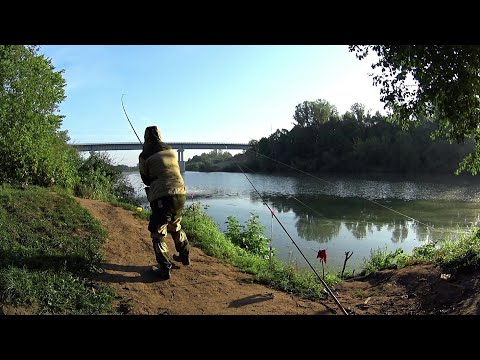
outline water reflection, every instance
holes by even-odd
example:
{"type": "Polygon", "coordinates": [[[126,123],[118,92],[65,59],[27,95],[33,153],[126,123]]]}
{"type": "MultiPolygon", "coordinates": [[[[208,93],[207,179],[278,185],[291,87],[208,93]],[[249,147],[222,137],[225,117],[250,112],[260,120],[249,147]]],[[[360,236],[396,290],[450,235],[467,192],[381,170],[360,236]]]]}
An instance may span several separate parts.
{"type": "Polygon", "coordinates": [[[308,214],[307,215],[301,216],[297,215],[296,218],[297,219],[296,226],[297,231],[299,236],[306,240],[311,241],[317,241],[321,243],[326,243],[334,238],[339,234],[341,223],[329,221],[323,218],[319,218],[308,214]]]}
{"type": "MultiPolygon", "coordinates": [[[[421,242],[438,240],[447,233],[455,233],[467,230],[479,211],[476,204],[457,202],[441,202],[428,204],[424,201],[401,201],[397,200],[377,201],[378,204],[359,198],[343,198],[319,195],[315,197],[293,196],[288,197],[269,195],[264,197],[264,200],[280,213],[292,212],[295,216],[295,227],[299,236],[305,240],[326,243],[338,236],[343,225],[356,239],[361,240],[384,230],[390,234],[390,240],[394,243],[402,243],[411,238],[421,242]],[[445,227],[445,221],[449,214],[447,206],[459,209],[463,208],[461,212],[466,221],[462,222],[459,217],[460,211],[457,210],[457,229],[450,229],[445,227]],[[422,219],[425,225],[413,221],[409,217],[422,219]],[[411,215],[407,217],[400,215],[406,210],[411,215]],[[379,205],[387,206],[395,212],[388,209],[379,205]]],[[[252,194],[251,201],[256,202],[258,197],[252,194]]]]}
{"type": "MultiPolygon", "coordinates": [[[[391,232],[392,236],[391,241],[395,243],[402,242],[407,239],[408,235],[408,231],[410,226],[407,221],[396,221],[387,225],[387,230],[391,232]]],[[[423,242],[425,239],[420,238],[419,239],[418,234],[416,234],[419,241],[423,242]]]]}

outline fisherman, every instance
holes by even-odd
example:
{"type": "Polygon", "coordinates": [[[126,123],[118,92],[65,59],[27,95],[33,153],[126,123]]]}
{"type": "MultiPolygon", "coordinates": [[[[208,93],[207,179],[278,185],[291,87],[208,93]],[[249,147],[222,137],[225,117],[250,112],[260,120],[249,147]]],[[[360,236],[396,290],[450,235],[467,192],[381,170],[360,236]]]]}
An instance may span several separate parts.
{"type": "Polygon", "coordinates": [[[148,200],[152,211],[148,227],[152,238],[153,246],[158,267],[153,267],[154,272],[162,279],[169,279],[171,275],[172,264],[168,252],[168,247],[165,241],[168,233],[170,233],[179,255],[174,254],[173,259],[180,262],[184,265],[190,265],[189,249],[190,248],[186,234],[181,228],[181,215],[186,199],[186,190],[174,150],[167,144],[162,141],[161,134],[157,126],[150,126],[145,129],[143,150],[139,156],[139,171],[146,190],[148,200]]]}

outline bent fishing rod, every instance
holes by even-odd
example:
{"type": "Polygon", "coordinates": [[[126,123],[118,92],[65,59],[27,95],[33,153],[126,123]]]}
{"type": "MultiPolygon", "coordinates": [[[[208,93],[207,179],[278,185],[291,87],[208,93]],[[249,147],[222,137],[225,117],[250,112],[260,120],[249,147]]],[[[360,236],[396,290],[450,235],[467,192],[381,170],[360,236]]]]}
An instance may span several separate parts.
{"type": "Polygon", "coordinates": [[[131,122],[125,109],[123,101],[123,96],[126,94],[122,94],[121,100],[123,109],[129,123],[137,138],[143,147],[143,144],[135,130],[131,122]]]}
{"type": "MultiPolygon", "coordinates": [[[[129,123],[137,138],[142,146],[143,148],[143,144],[134,128],[131,122],[125,109],[123,101],[123,96],[126,94],[122,94],[121,100],[123,109],[129,123]]],[[[148,192],[149,186],[145,186],[145,188],[144,188],[147,194],[147,198],[148,196],[148,192]]]]}

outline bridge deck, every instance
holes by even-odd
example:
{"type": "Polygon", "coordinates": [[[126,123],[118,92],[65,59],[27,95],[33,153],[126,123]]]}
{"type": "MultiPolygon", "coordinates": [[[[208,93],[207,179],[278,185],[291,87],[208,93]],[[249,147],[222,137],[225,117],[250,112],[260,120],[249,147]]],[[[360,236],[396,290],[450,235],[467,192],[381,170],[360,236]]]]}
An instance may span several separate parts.
{"type": "MultiPolygon", "coordinates": [[[[249,148],[249,144],[243,143],[213,143],[191,142],[167,142],[173,149],[182,150],[192,149],[199,150],[203,149],[234,150],[245,150],[249,148]]],[[[142,150],[143,146],[138,142],[119,142],[115,143],[94,143],[74,144],[70,144],[79,151],[101,151],[124,150],[142,150]]]]}

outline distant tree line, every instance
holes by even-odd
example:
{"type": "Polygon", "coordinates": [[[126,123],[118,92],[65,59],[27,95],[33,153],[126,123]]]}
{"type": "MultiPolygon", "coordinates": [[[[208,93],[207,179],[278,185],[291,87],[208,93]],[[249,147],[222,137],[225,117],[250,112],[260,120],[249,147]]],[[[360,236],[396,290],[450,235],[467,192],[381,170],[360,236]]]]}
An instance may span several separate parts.
{"type": "Polygon", "coordinates": [[[232,154],[227,151],[217,150],[213,150],[208,153],[202,153],[201,155],[197,155],[190,159],[185,163],[185,167],[186,171],[203,171],[207,172],[214,171],[227,171],[231,167],[230,164],[226,165],[225,162],[232,159],[232,154]]]}
{"type": "Polygon", "coordinates": [[[308,172],[365,173],[369,172],[408,173],[454,173],[462,159],[474,149],[474,143],[468,139],[462,144],[450,144],[446,139],[438,137],[432,141],[431,134],[435,132],[437,124],[427,119],[420,120],[416,125],[404,131],[401,126],[388,121],[386,117],[377,112],[373,115],[365,111],[364,105],[356,103],[344,115],[339,115],[337,108],[324,100],[319,99],[315,101],[306,101],[296,106],[294,117],[295,122],[293,128],[289,131],[285,129],[278,130],[266,138],[250,141],[253,151],[247,151],[247,166],[254,171],[275,172],[287,172],[292,170],[289,166],[308,172]]]}
{"type": "Polygon", "coordinates": [[[137,165],[133,166],[129,166],[120,164],[116,165],[113,166],[114,169],[120,172],[137,172],[138,170],[138,162],[137,165]]]}

